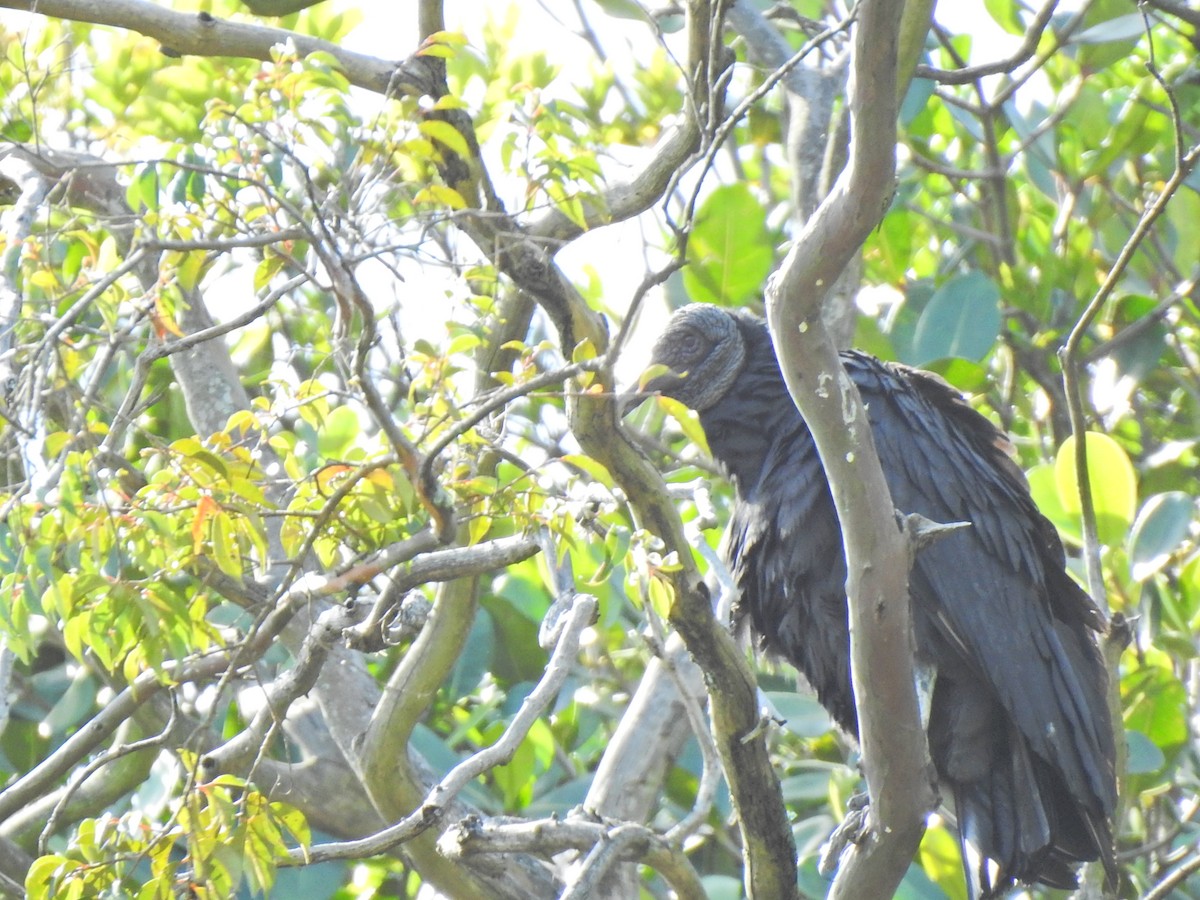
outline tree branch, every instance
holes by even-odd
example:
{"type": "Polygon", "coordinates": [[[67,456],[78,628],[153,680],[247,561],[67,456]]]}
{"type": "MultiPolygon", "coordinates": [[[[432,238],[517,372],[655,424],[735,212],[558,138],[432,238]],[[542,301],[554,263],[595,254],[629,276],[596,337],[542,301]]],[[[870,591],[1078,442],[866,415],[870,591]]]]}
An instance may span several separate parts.
{"type": "Polygon", "coordinates": [[[397,63],[349,51],[333,43],[282,29],[219,19],[207,13],[191,14],[173,11],[147,0],[0,0],[0,7],[30,11],[40,15],[120,28],[136,32],[160,41],[165,55],[228,56],[270,61],[272,48],[290,41],[302,56],[318,51],[329,54],[336,59],[351,84],[381,94],[395,88],[394,80],[399,68],[397,63]]]}
{"type": "Polygon", "coordinates": [[[790,393],[811,430],[829,481],[841,524],[847,564],[853,686],[870,801],[871,833],[845,857],[831,897],[889,896],[910,863],[924,828],[924,818],[935,802],[925,737],[919,718],[913,662],[913,643],[907,584],[909,558],[905,540],[889,513],[893,504],[875,452],[867,415],[856,389],[845,374],[821,317],[822,301],[846,264],[882,217],[892,193],[895,168],[898,45],[905,18],[929,13],[920,5],[864,0],[859,6],[850,95],[852,117],[849,161],[828,197],[820,204],[767,286],[767,310],[772,336],[790,393]]]}
{"type": "Polygon", "coordinates": [[[925,65],[916,66],[915,73],[917,77],[930,79],[942,84],[968,84],[988,75],[1010,72],[1031,58],[1036,51],[1041,38],[1057,7],[1059,0],[1048,0],[1030,23],[1020,47],[1005,59],[981,65],[950,70],[945,70],[925,65]]]}
{"type": "Polygon", "coordinates": [[[596,599],[586,595],[577,595],[559,636],[558,643],[537,686],[526,697],[516,715],[495,744],[476,753],[458,765],[430,790],[417,808],[394,825],[366,839],[291,851],[284,865],[303,865],[335,859],[356,859],[377,855],[422,833],[440,819],[447,805],[472,780],[495,767],[509,762],[536,719],[542,714],[556,696],[570,673],[583,630],[592,624],[596,610],[596,599]]]}
{"type": "Polygon", "coordinates": [[[475,819],[464,820],[445,832],[438,846],[451,859],[467,858],[472,855],[520,852],[534,852],[552,855],[571,849],[592,850],[619,835],[614,858],[642,861],[660,873],[676,891],[679,898],[702,900],[707,895],[694,870],[681,850],[665,842],[662,837],[650,829],[630,823],[614,824],[606,820],[598,822],[572,816],[564,820],[553,819],[518,823],[496,823],[475,819]]]}

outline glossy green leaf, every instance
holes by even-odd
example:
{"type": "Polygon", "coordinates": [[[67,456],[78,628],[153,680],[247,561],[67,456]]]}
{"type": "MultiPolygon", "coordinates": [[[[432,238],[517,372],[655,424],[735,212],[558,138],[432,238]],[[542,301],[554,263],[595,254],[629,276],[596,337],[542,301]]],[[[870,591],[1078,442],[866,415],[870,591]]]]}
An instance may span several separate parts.
{"type": "Polygon", "coordinates": [[[1195,501],[1192,496],[1181,491],[1173,491],[1152,496],[1143,506],[1134,522],[1130,545],[1131,576],[1140,582],[1162,569],[1187,536],[1195,513],[1195,501]]]}
{"type": "Polygon", "coordinates": [[[948,357],[956,357],[976,361],[984,357],[996,341],[1001,325],[998,288],[990,278],[981,272],[972,272],[949,280],[936,291],[921,314],[914,331],[910,361],[917,364],[948,357]]]}

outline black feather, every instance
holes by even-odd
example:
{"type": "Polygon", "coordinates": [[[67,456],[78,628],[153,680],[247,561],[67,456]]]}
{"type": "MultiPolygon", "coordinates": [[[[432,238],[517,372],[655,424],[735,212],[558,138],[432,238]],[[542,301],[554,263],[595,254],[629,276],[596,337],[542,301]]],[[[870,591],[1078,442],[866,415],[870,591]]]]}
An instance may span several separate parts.
{"type": "MultiPolygon", "coordinates": [[[[918,657],[937,671],[927,736],[943,796],[952,797],[962,839],[985,859],[965,868],[972,896],[992,896],[1017,881],[1071,887],[1075,863],[1100,858],[1111,880],[1116,879],[1110,822],[1115,803],[1114,757],[1105,670],[1093,635],[1104,622],[1088,595],[1066,574],[1063,549],[1053,526],[1036,509],[1020,471],[1006,454],[1007,439],[939,378],[847,351],[842,363],[866,404],[880,461],[897,509],[939,522],[971,523],[919,551],[909,577],[918,657]]],[[[857,723],[850,678],[845,566],[839,523],[811,434],[787,394],[765,323],[746,312],[696,304],[677,313],[655,346],[653,360],[672,371],[648,385],[697,409],[711,449],[735,486],[736,500],[725,553],[739,590],[734,616],[749,623],[763,648],[788,660],[803,673],[839,726],[856,735],[857,723]]]]}

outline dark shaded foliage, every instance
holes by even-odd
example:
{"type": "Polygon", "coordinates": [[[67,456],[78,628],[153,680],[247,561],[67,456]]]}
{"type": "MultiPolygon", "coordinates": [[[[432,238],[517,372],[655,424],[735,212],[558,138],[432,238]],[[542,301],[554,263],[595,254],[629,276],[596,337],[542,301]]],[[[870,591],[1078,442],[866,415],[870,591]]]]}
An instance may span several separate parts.
{"type": "MultiPolygon", "coordinates": [[[[1110,820],[1115,802],[1111,722],[1105,699],[1106,674],[1092,633],[1103,628],[1103,618],[1085,592],[1067,575],[1058,534],[1033,504],[1021,472],[1006,454],[1007,439],[937,377],[851,351],[843,354],[843,365],[865,401],[877,451],[897,510],[944,523],[967,522],[972,526],[942,537],[917,553],[910,577],[918,665],[935,672],[927,732],[942,797],[952,800],[964,847],[964,864],[973,897],[994,894],[1019,881],[1071,888],[1076,863],[1099,858],[1115,877],[1110,820]]],[[[762,647],[799,668],[838,724],[853,735],[858,728],[850,678],[845,563],[838,520],[812,436],[787,394],[766,325],[744,311],[697,304],[677,312],[655,347],[652,360],[672,370],[649,385],[697,410],[714,455],[736,487],[736,505],[725,551],[739,590],[736,618],[749,622],[762,647]]]]}

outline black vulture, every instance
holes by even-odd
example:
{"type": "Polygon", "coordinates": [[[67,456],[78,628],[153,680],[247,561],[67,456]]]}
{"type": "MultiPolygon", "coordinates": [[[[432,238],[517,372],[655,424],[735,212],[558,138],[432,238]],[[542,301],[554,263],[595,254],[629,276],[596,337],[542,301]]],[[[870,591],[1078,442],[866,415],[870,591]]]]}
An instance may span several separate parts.
{"type": "MultiPolygon", "coordinates": [[[[917,661],[935,674],[928,710],[928,742],[942,797],[953,801],[971,897],[995,896],[1018,882],[1073,888],[1077,863],[1099,859],[1115,884],[1111,818],[1115,805],[1114,746],[1106,694],[1107,675],[1095,640],[1105,621],[1087,593],[1066,573],[1064,550],[1053,525],[1037,510],[1004,435],[938,377],[849,350],[840,359],[866,405],[876,447],[896,509],[941,523],[970,522],[918,551],[909,577],[917,661]]],[[[857,724],[850,675],[845,563],[838,519],[811,434],[787,393],[765,322],[745,311],[695,303],[676,312],[653,349],[652,362],[669,368],[646,385],[696,410],[711,450],[735,488],[735,503],[724,552],[738,590],[734,620],[749,623],[761,647],[797,667],[841,729],[856,736],[857,724]]]]}

